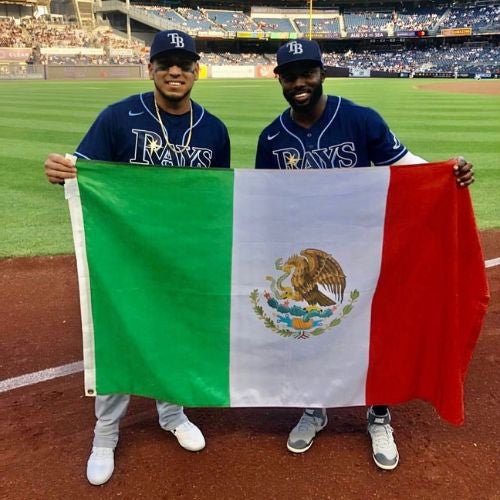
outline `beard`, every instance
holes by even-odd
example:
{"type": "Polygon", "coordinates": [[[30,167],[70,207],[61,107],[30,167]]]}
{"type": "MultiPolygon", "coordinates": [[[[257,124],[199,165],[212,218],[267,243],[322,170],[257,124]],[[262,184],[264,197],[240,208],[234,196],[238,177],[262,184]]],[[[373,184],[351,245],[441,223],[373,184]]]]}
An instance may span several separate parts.
{"type": "Polygon", "coordinates": [[[154,82],[156,89],[165,100],[173,104],[173,103],[177,103],[182,101],[188,97],[189,97],[191,90],[192,89],[190,89],[182,94],[170,93],[166,93],[154,82]]]}
{"type": "Polygon", "coordinates": [[[320,83],[313,87],[308,101],[304,103],[299,103],[294,100],[293,95],[298,92],[294,89],[293,94],[290,91],[288,92],[283,91],[283,95],[294,111],[300,113],[306,113],[312,111],[321,98],[323,94],[323,88],[322,83],[320,83]]]}

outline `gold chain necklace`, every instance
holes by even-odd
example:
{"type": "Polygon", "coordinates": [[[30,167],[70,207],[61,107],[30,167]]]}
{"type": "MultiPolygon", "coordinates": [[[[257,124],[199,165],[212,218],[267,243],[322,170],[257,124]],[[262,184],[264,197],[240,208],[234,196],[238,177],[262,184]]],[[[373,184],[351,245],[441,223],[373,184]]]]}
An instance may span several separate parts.
{"type": "Polygon", "coordinates": [[[180,149],[176,149],[175,145],[171,144],[168,139],[167,131],[162,121],[160,114],[159,108],[155,97],[154,101],[157,118],[160,124],[165,141],[167,146],[173,151],[178,153],[182,153],[188,149],[191,140],[193,124],[193,108],[191,100],[190,102],[190,120],[189,133],[186,144],[180,149]]]}

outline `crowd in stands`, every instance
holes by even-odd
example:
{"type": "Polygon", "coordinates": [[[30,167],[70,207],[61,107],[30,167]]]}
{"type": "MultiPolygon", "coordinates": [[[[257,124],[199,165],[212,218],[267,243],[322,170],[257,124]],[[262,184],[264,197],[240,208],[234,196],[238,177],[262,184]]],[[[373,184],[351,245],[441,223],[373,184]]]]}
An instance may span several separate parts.
{"type": "Polygon", "coordinates": [[[258,30],[259,28],[255,21],[242,12],[238,11],[206,10],[202,9],[200,10],[205,13],[210,20],[219,27],[229,32],[248,31],[252,32],[258,30]]]}
{"type": "MultiPolygon", "coordinates": [[[[487,6],[465,6],[448,8],[441,6],[431,8],[411,7],[404,7],[392,12],[345,12],[342,16],[346,34],[361,33],[359,34],[383,32],[391,34],[395,31],[435,30],[439,28],[499,26],[500,6],[492,4],[487,6]]],[[[178,24],[180,28],[194,31],[219,29],[227,32],[250,31],[307,33],[309,29],[309,20],[297,16],[269,17],[258,15],[251,17],[239,11],[229,11],[182,7],[175,9],[167,7],[135,6],[178,24]]],[[[313,21],[313,33],[339,33],[341,24],[338,20],[329,18],[326,14],[323,19],[316,16],[313,21]]]]}
{"type": "Polygon", "coordinates": [[[190,26],[191,28],[196,25],[196,31],[208,31],[213,29],[217,26],[211,21],[203,10],[196,10],[188,8],[178,8],[178,13],[187,20],[186,26],[190,26]]]}
{"type": "Polygon", "coordinates": [[[440,20],[444,13],[438,6],[431,11],[427,9],[408,9],[404,8],[397,12],[393,12],[392,19],[395,31],[431,30],[436,28],[440,20]]]}
{"type": "Polygon", "coordinates": [[[443,27],[448,28],[467,27],[478,28],[490,26],[495,26],[500,27],[500,5],[481,6],[473,6],[462,8],[455,7],[450,10],[449,14],[443,22],[443,27]]]}
{"type": "MultiPolygon", "coordinates": [[[[313,21],[313,33],[340,33],[342,28],[346,34],[385,32],[391,34],[395,31],[416,30],[437,30],[441,28],[450,28],[467,27],[479,28],[492,27],[500,30],[500,5],[492,3],[488,5],[473,6],[467,5],[449,7],[437,6],[432,8],[410,7],[402,7],[391,12],[371,12],[347,11],[336,17],[326,13],[323,18],[315,14],[313,21]]],[[[268,17],[256,14],[253,18],[240,11],[221,10],[181,7],[176,9],[164,6],[153,6],[133,5],[133,9],[139,9],[151,15],[166,19],[179,28],[194,32],[199,31],[220,30],[228,32],[249,31],[277,32],[275,31],[305,33],[309,32],[309,21],[306,16],[288,15],[284,13],[282,17],[268,17]]],[[[19,23],[8,19],[0,20],[0,46],[29,46],[34,36],[38,37],[38,43],[50,45],[56,42],[68,44],[89,43],[85,40],[86,34],[74,28],[48,25],[45,20],[32,18],[19,23]],[[30,32],[30,36],[26,36],[26,31],[30,32]]]]}
{"type": "Polygon", "coordinates": [[[100,56],[78,54],[72,55],[52,55],[42,54],[38,57],[33,57],[28,62],[36,64],[65,65],[125,65],[130,64],[134,65],[147,63],[147,59],[138,55],[127,56],[119,55],[121,56],[99,55],[100,56]]]}
{"type": "MultiPolygon", "coordinates": [[[[142,42],[131,40],[105,26],[91,31],[80,28],[75,23],[63,23],[35,17],[22,19],[0,18],[0,47],[33,48],[33,54],[28,62],[38,64],[89,64],[93,65],[114,64],[147,64],[147,53],[142,42]],[[75,51],[70,53],[47,54],[40,50],[49,47],[68,48],[100,48],[103,54],[97,55],[75,51]]],[[[499,74],[500,48],[495,46],[469,47],[462,46],[454,48],[429,48],[425,50],[403,50],[387,52],[359,52],[325,53],[325,62],[331,66],[402,72],[435,71],[489,71],[499,74]]],[[[469,8],[445,8],[431,11],[423,9],[403,9],[399,12],[382,12],[369,14],[357,12],[343,14],[343,18],[330,14],[323,19],[313,18],[313,31],[317,33],[339,33],[343,28],[349,33],[371,33],[377,31],[397,30],[434,29],[439,26],[460,27],[469,24],[473,26],[483,26],[500,25],[500,6],[489,5],[469,8]]],[[[286,31],[298,29],[302,32],[309,30],[309,19],[295,15],[291,18],[281,19],[260,17],[253,20],[242,12],[217,10],[161,7],[140,7],[147,12],[165,17],[176,23],[181,22],[180,30],[195,26],[195,32],[211,29],[233,31],[256,31],[282,29],[284,25],[277,22],[287,22],[286,31]]],[[[274,56],[269,54],[237,54],[226,53],[202,53],[201,62],[207,64],[264,64],[274,65],[274,56]]]]}
{"type": "Polygon", "coordinates": [[[392,15],[389,13],[372,13],[372,14],[364,12],[365,13],[356,13],[344,14],[344,21],[347,34],[348,33],[363,33],[386,32],[390,30],[390,25],[392,22],[392,15]]]}
{"type": "Polygon", "coordinates": [[[0,47],[4,47],[21,48],[31,46],[31,37],[26,37],[19,23],[16,23],[14,19],[10,18],[0,19],[0,47]]]}
{"type": "Polygon", "coordinates": [[[50,23],[42,19],[30,18],[32,19],[25,19],[21,22],[21,26],[26,33],[31,37],[32,42],[32,46],[36,45],[40,47],[89,47],[93,45],[89,34],[86,30],[80,29],[73,23],[64,24],[54,23],[50,23]]]}
{"type": "Polygon", "coordinates": [[[252,19],[257,23],[258,29],[267,32],[294,32],[296,31],[290,19],[286,18],[272,18],[257,16],[252,19]]]}
{"type": "MultiPolygon", "coordinates": [[[[376,52],[364,50],[359,52],[348,51],[344,52],[325,52],[323,56],[325,65],[329,66],[401,73],[432,73],[436,72],[453,73],[473,73],[480,72],[496,74],[500,75],[500,48],[492,46],[470,47],[459,46],[455,47],[419,49],[406,49],[376,52]]],[[[201,62],[207,64],[260,64],[275,65],[275,54],[233,54],[227,53],[201,53],[201,62]]]]}
{"type": "Polygon", "coordinates": [[[200,52],[201,60],[200,58],[200,63],[210,65],[255,65],[259,64],[268,65],[275,65],[275,56],[268,54],[246,53],[237,53],[237,54],[228,52],[220,53],[208,53],[200,52]]]}
{"type": "Polygon", "coordinates": [[[496,74],[500,74],[500,48],[491,46],[473,47],[461,47],[433,48],[421,49],[374,52],[365,50],[360,52],[354,52],[349,50],[344,53],[328,53],[324,54],[325,63],[330,66],[365,69],[379,71],[414,73],[432,73],[436,72],[447,73],[473,73],[480,72],[496,74]]]}
{"type": "MultiPolygon", "coordinates": [[[[338,18],[326,18],[322,19],[316,18],[312,20],[312,33],[325,33],[340,34],[340,26],[338,18]]],[[[307,33],[309,30],[309,19],[305,18],[294,18],[294,21],[298,28],[301,33],[307,33]]]]}

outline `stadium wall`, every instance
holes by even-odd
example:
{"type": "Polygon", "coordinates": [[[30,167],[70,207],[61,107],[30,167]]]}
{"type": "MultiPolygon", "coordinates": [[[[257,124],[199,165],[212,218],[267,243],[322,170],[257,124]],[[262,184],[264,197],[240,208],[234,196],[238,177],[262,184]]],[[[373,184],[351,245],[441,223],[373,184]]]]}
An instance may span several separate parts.
{"type": "MultiPolygon", "coordinates": [[[[101,79],[105,80],[112,79],[149,79],[147,66],[133,65],[102,65],[100,66],[46,66],[45,79],[61,79],[94,80],[101,79]]],[[[488,73],[422,72],[398,72],[367,70],[355,71],[350,68],[325,66],[327,77],[334,78],[444,78],[452,79],[477,78],[496,78],[496,76],[488,73]]],[[[247,66],[236,65],[208,66],[202,65],[200,73],[200,79],[219,79],[242,78],[271,79],[275,77],[271,66],[259,65],[255,66],[245,65],[247,66]]]]}
{"type": "Polygon", "coordinates": [[[51,80],[63,80],[70,79],[81,80],[99,80],[122,79],[143,79],[148,77],[147,68],[141,65],[101,65],[95,66],[87,65],[73,66],[67,65],[61,66],[56,66],[46,65],[46,79],[51,80]]]}
{"type": "MultiPolygon", "coordinates": [[[[56,80],[90,80],[149,79],[148,66],[135,64],[123,65],[46,65],[28,64],[12,60],[8,62],[0,60],[0,80],[21,80],[25,79],[56,80]]],[[[447,72],[394,72],[329,66],[325,66],[327,77],[334,78],[446,78],[454,79],[475,78],[497,78],[498,75],[487,73],[447,72]]],[[[199,79],[219,79],[242,78],[271,79],[275,77],[272,65],[209,65],[201,64],[200,69],[199,79]]]]}

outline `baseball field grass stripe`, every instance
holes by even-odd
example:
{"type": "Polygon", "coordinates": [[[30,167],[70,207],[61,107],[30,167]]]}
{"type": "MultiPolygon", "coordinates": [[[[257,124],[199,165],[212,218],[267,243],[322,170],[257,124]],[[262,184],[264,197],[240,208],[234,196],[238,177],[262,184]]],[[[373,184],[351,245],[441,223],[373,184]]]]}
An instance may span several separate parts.
{"type": "MultiPolygon", "coordinates": [[[[26,81],[0,81],[0,226],[2,230],[0,241],[0,257],[64,254],[72,252],[71,232],[61,189],[47,184],[43,174],[43,162],[49,152],[72,153],[99,111],[110,103],[150,88],[150,82],[146,81],[26,81]]],[[[356,79],[326,79],[324,91],[373,107],[382,114],[398,137],[414,153],[430,161],[436,161],[460,154],[471,160],[475,164],[476,180],[471,189],[480,229],[500,228],[500,170],[498,166],[498,142],[495,138],[500,137],[499,96],[440,92],[420,89],[431,80],[356,79]]],[[[262,128],[287,107],[277,81],[234,80],[230,82],[218,80],[197,81],[192,97],[227,123],[231,139],[233,167],[251,169],[254,163],[257,138],[262,128]],[[221,85],[232,85],[230,91],[221,91],[221,85]]],[[[480,81],[481,86],[498,85],[498,81],[480,81]]]]}

